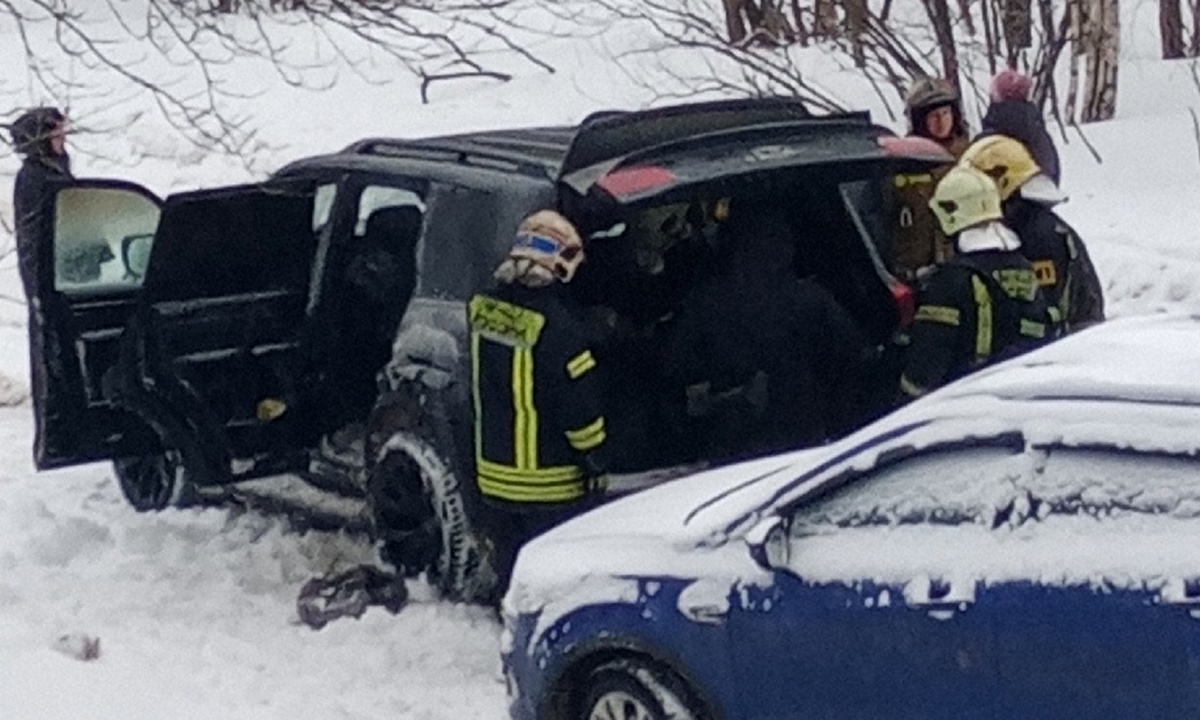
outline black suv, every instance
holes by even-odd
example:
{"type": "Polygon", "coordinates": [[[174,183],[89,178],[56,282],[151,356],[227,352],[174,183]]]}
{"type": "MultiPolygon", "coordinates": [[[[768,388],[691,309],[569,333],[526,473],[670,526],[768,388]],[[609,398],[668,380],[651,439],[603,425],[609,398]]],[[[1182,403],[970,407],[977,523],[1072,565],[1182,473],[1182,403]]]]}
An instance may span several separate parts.
{"type": "MultiPolygon", "coordinates": [[[[45,356],[32,358],[48,369],[36,462],[41,469],[111,458],[123,493],[138,510],[154,510],[185,502],[206,490],[268,476],[291,475],[366,495],[387,557],[409,572],[426,571],[452,598],[477,599],[489,593],[491,579],[470,520],[475,488],[465,300],[487,286],[521,219],[533,209],[556,207],[577,222],[591,239],[579,287],[593,305],[630,308],[630,279],[647,253],[625,231],[664,208],[686,207],[700,199],[752,194],[771,199],[808,230],[798,250],[798,273],[815,276],[846,306],[880,349],[880,387],[896,387],[892,338],[913,310],[911,291],[886,271],[890,176],[946,163],[950,156],[882,132],[865,113],[813,117],[798,101],[762,99],[684,105],[639,112],[599,112],[576,127],[533,128],[411,140],[367,138],[339,152],[293,162],[262,183],[176,194],[163,201],[142,187],[112,180],[81,180],[51,196],[39,263],[45,356]]],[[[684,287],[657,288],[650,268],[638,288],[666,308],[684,287]]]]}

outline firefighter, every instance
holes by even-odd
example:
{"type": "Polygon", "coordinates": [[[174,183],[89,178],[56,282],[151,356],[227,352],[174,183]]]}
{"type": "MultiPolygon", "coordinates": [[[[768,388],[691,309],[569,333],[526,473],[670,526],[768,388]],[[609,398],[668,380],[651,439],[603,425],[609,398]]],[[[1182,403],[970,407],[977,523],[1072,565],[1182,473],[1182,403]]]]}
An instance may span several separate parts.
{"type": "MultiPolygon", "coordinates": [[[[939,229],[937,222],[927,206],[938,181],[952,166],[945,165],[928,172],[899,174],[893,177],[897,203],[895,243],[891,270],[898,276],[911,282],[932,266],[947,261],[953,250],[952,245],[939,229]]],[[[969,135],[963,116],[959,95],[950,82],[939,78],[923,77],[916,79],[906,95],[905,103],[910,135],[935,141],[957,159],[969,144],[969,135]]]]}
{"type": "Polygon", "coordinates": [[[1002,203],[1006,223],[1020,237],[1022,254],[1032,263],[1046,300],[1063,321],[1064,329],[1069,333],[1105,319],[1103,290],[1086,248],[1078,234],[1054,212],[1053,208],[1067,199],[1051,178],[1041,170],[1024,144],[1008,136],[989,136],[977,140],[964,154],[962,160],[995,179],[1002,203]]]}
{"type": "Polygon", "coordinates": [[[476,477],[487,515],[500,594],[504,593],[518,549],[526,541],[559,522],[592,506],[602,493],[607,431],[602,409],[598,371],[581,315],[566,290],[585,256],[582,241],[574,226],[564,216],[549,210],[534,213],[522,222],[507,257],[493,274],[498,284],[489,293],[472,296],[468,309],[474,417],[476,477]]]}
{"type": "Polygon", "coordinates": [[[915,398],[960,375],[1031,348],[1056,336],[1059,330],[1050,313],[1031,264],[1020,252],[1020,239],[1004,225],[999,192],[990,177],[964,163],[954,168],[939,182],[930,206],[946,235],[956,243],[956,257],[936,270],[922,293],[914,323],[906,367],[900,382],[903,399],[915,398]]]}

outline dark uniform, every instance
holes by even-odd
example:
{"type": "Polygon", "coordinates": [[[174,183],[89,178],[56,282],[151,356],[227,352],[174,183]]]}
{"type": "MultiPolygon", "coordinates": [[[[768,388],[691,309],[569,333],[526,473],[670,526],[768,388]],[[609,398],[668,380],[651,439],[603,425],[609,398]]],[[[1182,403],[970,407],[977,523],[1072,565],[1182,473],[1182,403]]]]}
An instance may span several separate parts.
{"type": "Polygon", "coordinates": [[[1051,209],[1041,204],[1015,195],[1005,203],[1005,223],[1020,236],[1022,254],[1030,260],[1048,304],[1063,322],[1064,330],[1070,332],[1104,320],[1105,316],[1103,290],[1086,248],[1076,232],[1051,209]]]}
{"type": "MultiPolygon", "coordinates": [[[[13,200],[19,273],[28,303],[28,322],[31,392],[35,419],[57,417],[73,411],[72,403],[61,401],[62,392],[50,397],[47,392],[52,377],[63,383],[77,383],[80,375],[77,355],[66,350],[56,329],[69,320],[69,310],[59,293],[44,293],[45,306],[38,299],[38,238],[51,238],[54,230],[48,226],[50,219],[44,207],[48,197],[56,187],[71,183],[73,179],[68,154],[54,154],[49,134],[65,117],[54,108],[37,108],[23,114],[12,125],[13,147],[26,156],[15,180],[13,200]],[[46,317],[55,319],[46,323],[46,317]]],[[[33,450],[35,461],[61,451],[46,446],[41,422],[35,422],[33,450]]]]}
{"type": "Polygon", "coordinates": [[[989,250],[962,254],[936,271],[922,295],[912,330],[912,341],[900,388],[908,395],[916,396],[989,363],[1026,351],[1057,336],[1058,330],[1039,287],[1033,267],[1019,251],[989,250]]]}
{"type": "Polygon", "coordinates": [[[573,315],[561,285],[532,289],[515,283],[472,297],[468,310],[475,418],[476,476],[480,491],[494,517],[490,534],[495,544],[501,591],[506,587],[517,550],[524,541],[590,506],[596,479],[602,474],[607,434],[596,367],[581,321],[573,315]]]}
{"type": "Polygon", "coordinates": [[[692,414],[705,420],[697,424],[708,435],[707,447],[697,448],[693,455],[706,459],[744,456],[815,444],[854,426],[863,415],[862,381],[868,344],[854,320],[823,286],[814,280],[797,278],[793,260],[797,239],[778,205],[744,205],[734,200],[728,220],[720,226],[713,274],[701,281],[685,299],[676,320],[667,328],[662,363],[676,378],[676,384],[692,389],[692,414]]]}

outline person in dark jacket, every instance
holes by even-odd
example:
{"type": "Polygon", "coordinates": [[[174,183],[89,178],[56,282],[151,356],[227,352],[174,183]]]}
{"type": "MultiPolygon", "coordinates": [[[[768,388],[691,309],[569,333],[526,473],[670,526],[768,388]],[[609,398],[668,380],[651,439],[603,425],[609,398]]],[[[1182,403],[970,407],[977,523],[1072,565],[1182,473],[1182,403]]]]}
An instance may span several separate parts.
{"type": "Polygon", "coordinates": [[[1059,331],[1048,309],[1029,261],[1019,252],[1020,239],[1004,225],[999,192],[991,178],[969,165],[960,165],[951,170],[938,185],[930,205],[946,234],[955,240],[957,253],[953,260],[937,269],[919,299],[906,366],[899,386],[904,399],[916,398],[955,378],[1002,358],[1010,357],[1056,337],[1059,331]]]}
{"type": "Polygon", "coordinates": [[[69,183],[73,178],[65,142],[66,118],[58,109],[51,107],[40,107],[24,112],[11,125],[13,148],[25,158],[15,180],[13,201],[19,269],[26,297],[31,299],[36,293],[36,268],[37,254],[34,244],[39,234],[39,224],[45,221],[42,210],[48,191],[54,183],[69,183]]]}
{"type": "MultiPolygon", "coordinates": [[[[926,172],[896,174],[893,178],[897,203],[896,209],[894,247],[888,268],[899,277],[912,281],[922,269],[948,260],[953,250],[952,244],[942,234],[934,216],[929,211],[928,202],[938,181],[952,166],[948,164],[926,172]]],[[[939,78],[920,77],[914,81],[905,98],[905,108],[909,123],[909,136],[924,138],[939,144],[955,158],[959,157],[969,144],[969,134],[963,115],[959,94],[949,81],[939,78]]]]}
{"type": "Polygon", "coordinates": [[[684,300],[678,314],[667,331],[662,364],[674,374],[676,387],[688,387],[690,414],[707,418],[708,447],[702,454],[710,459],[739,457],[816,444],[850,429],[865,413],[861,389],[868,344],[853,318],[818,281],[797,277],[793,258],[797,240],[787,219],[776,203],[736,198],[730,203],[728,217],[719,226],[712,274],[699,281],[684,300]]]}
{"type": "Polygon", "coordinates": [[[47,305],[39,301],[38,284],[39,238],[52,237],[44,207],[55,186],[73,181],[66,145],[66,117],[54,107],[38,107],[21,114],[10,126],[13,147],[24,159],[15,181],[13,201],[19,273],[27,300],[31,391],[35,420],[33,451],[35,462],[58,453],[55,448],[48,447],[43,428],[45,419],[64,415],[74,409],[62,391],[52,396],[47,393],[51,376],[66,386],[78,383],[80,375],[77,356],[64,345],[56,330],[69,312],[56,294],[47,294],[47,305]],[[47,316],[58,320],[47,322],[47,316]]]}
{"type": "Polygon", "coordinates": [[[1007,69],[997,74],[993,79],[990,92],[990,103],[982,120],[979,138],[996,135],[1008,136],[1021,142],[1028,150],[1041,170],[1057,185],[1061,184],[1060,160],[1056,147],[1046,127],[1042,112],[1029,100],[1032,84],[1029,77],[1015,70],[1007,69]]]}
{"type": "Polygon", "coordinates": [[[498,283],[490,292],[473,295],[468,305],[475,439],[476,480],[488,514],[499,592],[504,593],[519,546],[548,528],[590,507],[602,491],[607,435],[597,366],[581,314],[566,289],[584,258],[583,242],[572,224],[560,214],[548,210],[535,213],[522,222],[507,258],[493,274],[498,283]]]}
{"type": "Polygon", "coordinates": [[[1022,142],[1005,136],[990,136],[976,141],[963,156],[963,160],[995,180],[1002,201],[1006,224],[1020,236],[1022,253],[1033,265],[1046,300],[1062,321],[1066,332],[1071,332],[1104,320],[1105,314],[1102,286],[1083,241],[1074,230],[1057,215],[1053,208],[1067,199],[1055,183],[1042,171],[1022,142]]]}

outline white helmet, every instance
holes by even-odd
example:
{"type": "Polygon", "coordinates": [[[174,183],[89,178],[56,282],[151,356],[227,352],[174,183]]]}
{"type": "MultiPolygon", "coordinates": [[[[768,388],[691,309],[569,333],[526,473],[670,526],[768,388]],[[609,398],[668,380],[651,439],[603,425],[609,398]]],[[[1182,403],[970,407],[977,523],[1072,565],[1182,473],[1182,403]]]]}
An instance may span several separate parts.
{"type": "Polygon", "coordinates": [[[496,271],[495,278],[506,283],[517,282],[532,287],[543,287],[556,280],[563,283],[569,283],[584,260],[583,243],[574,225],[559,213],[551,210],[543,210],[534,213],[521,222],[507,258],[496,271]]]}

